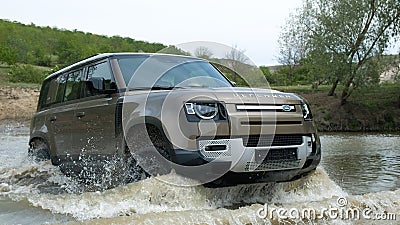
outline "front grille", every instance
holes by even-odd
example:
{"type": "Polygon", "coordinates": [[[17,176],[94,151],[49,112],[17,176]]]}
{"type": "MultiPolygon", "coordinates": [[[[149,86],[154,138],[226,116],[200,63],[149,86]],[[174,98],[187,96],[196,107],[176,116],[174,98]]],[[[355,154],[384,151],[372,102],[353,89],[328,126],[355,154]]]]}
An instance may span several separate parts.
{"type": "Polygon", "coordinates": [[[290,169],[299,168],[301,160],[296,160],[294,161],[274,161],[262,163],[261,164],[253,162],[247,162],[245,168],[246,171],[260,171],[277,170],[290,169]]]}
{"type": "Polygon", "coordinates": [[[282,149],[271,149],[269,150],[267,155],[263,160],[263,162],[273,161],[288,160],[288,161],[293,160],[297,160],[297,148],[286,148],[282,149]]]}
{"type": "Polygon", "coordinates": [[[301,145],[303,143],[303,139],[301,135],[248,135],[250,136],[245,136],[241,137],[243,140],[243,145],[246,147],[258,147],[279,146],[301,145]]]}
{"type": "Polygon", "coordinates": [[[253,162],[247,162],[246,165],[245,170],[248,171],[261,171],[276,170],[291,169],[298,168],[300,165],[301,160],[296,160],[294,161],[275,161],[263,163],[261,164],[253,162]]]}
{"type": "Polygon", "coordinates": [[[246,166],[246,170],[271,170],[284,169],[295,168],[299,167],[300,159],[298,159],[298,148],[285,148],[281,149],[270,149],[269,151],[263,150],[255,150],[255,162],[248,162],[246,166]]]}

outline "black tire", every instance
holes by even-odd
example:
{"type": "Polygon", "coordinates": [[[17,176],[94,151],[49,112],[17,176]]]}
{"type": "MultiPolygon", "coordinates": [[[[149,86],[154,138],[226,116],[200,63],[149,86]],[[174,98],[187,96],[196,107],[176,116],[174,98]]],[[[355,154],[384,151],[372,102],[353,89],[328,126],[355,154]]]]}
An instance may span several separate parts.
{"type": "MultiPolygon", "coordinates": [[[[126,183],[130,183],[135,182],[149,178],[150,176],[138,163],[135,159],[135,158],[130,155],[130,152],[128,156],[126,159],[126,170],[125,177],[126,183]]],[[[127,146],[125,147],[128,153],[129,151],[129,150],[127,146]]]]}
{"type": "Polygon", "coordinates": [[[34,157],[32,158],[36,161],[45,161],[50,160],[50,153],[48,145],[43,141],[39,139],[35,139],[31,141],[29,145],[30,146],[28,152],[29,156],[34,157]]]}
{"type": "Polygon", "coordinates": [[[165,136],[160,129],[155,126],[151,125],[138,125],[131,129],[126,138],[128,151],[130,153],[130,157],[131,165],[130,171],[134,171],[139,178],[141,175],[137,175],[138,172],[144,172],[147,178],[152,175],[162,175],[170,173],[172,168],[170,163],[171,159],[171,150],[170,145],[165,136]]]}

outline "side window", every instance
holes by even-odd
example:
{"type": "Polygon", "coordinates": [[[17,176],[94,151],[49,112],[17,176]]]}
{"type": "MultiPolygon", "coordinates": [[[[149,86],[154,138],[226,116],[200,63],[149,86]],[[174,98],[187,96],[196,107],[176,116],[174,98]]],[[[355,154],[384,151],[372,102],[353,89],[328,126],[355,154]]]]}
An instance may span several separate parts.
{"type": "Polygon", "coordinates": [[[45,80],[47,81],[44,81],[42,86],[39,98],[38,109],[39,110],[47,105],[46,102],[46,101],[48,97],[50,86],[50,80],[45,80]]]}
{"type": "Polygon", "coordinates": [[[39,109],[46,107],[52,104],[57,103],[57,94],[59,90],[59,77],[54,77],[49,80],[44,81],[41,90],[39,102],[39,109]]]}
{"type": "Polygon", "coordinates": [[[108,62],[103,62],[92,66],[89,66],[87,72],[87,81],[85,82],[84,91],[83,90],[84,94],[85,97],[100,94],[98,89],[104,89],[102,90],[111,89],[116,89],[116,85],[114,80],[113,79],[111,71],[108,62]]]}
{"type": "Polygon", "coordinates": [[[82,74],[82,70],[77,70],[79,71],[75,71],[68,74],[68,78],[66,84],[65,94],[64,97],[64,101],[69,101],[74,100],[80,98],[81,82],[82,74]]]}
{"type": "Polygon", "coordinates": [[[62,75],[56,78],[56,82],[58,83],[58,87],[55,100],[54,104],[55,103],[59,103],[63,101],[65,90],[67,79],[67,74],[62,74],[62,75]]]}

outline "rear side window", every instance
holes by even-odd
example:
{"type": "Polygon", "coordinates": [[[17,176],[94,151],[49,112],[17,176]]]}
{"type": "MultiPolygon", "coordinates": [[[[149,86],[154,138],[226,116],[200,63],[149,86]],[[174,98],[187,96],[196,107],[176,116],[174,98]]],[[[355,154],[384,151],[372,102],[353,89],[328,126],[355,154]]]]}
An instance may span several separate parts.
{"type": "Polygon", "coordinates": [[[91,78],[102,78],[104,85],[104,89],[116,89],[116,85],[112,75],[111,70],[109,66],[107,61],[101,63],[91,66],[87,67],[85,74],[87,74],[87,81],[84,80],[84,69],[80,69],[55,76],[48,80],[44,81],[42,86],[40,95],[39,99],[38,110],[56,103],[66,102],[78,99],[82,97],[92,96],[100,93],[88,90],[88,86],[91,82],[90,83],[91,78]]]}
{"type": "Polygon", "coordinates": [[[77,70],[79,71],[75,71],[68,74],[68,78],[66,84],[65,94],[64,97],[64,101],[69,101],[73,100],[78,99],[80,98],[81,88],[81,82],[82,74],[82,70],[77,70]]]}
{"type": "Polygon", "coordinates": [[[46,106],[47,104],[47,98],[49,97],[50,85],[51,80],[47,80],[45,81],[44,81],[43,85],[42,85],[39,99],[38,110],[39,110],[46,106]]]}
{"type": "Polygon", "coordinates": [[[82,70],[78,70],[76,71],[64,74],[54,77],[49,80],[44,81],[42,86],[40,95],[39,99],[38,110],[56,103],[59,103],[74,100],[80,98],[82,82],[81,83],[82,75],[82,70]]]}
{"type": "Polygon", "coordinates": [[[61,94],[59,95],[63,94],[64,89],[63,86],[59,87],[60,81],[62,80],[61,76],[57,76],[59,77],[54,77],[51,79],[44,81],[43,85],[42,86],[41,92],[39,100],[39,109],[46,107],[58,102],[61,102],[62,98],[62,96],[58,97],[59,93],[61,94]]]}

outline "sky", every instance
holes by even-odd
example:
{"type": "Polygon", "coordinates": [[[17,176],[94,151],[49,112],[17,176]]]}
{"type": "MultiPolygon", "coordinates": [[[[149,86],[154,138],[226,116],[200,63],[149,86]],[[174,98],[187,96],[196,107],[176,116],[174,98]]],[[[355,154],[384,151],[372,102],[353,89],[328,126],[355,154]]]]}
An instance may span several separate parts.
{"type": "Polygon", "coordinates": [[[110,36],[114,35],[152,42],[156,42],[168,45],[177,45],[188,42],[197,41],[208,41],[220,43],[229,46],[235,46],[242,51],[257,65],[276,65],[279,54],[278,40],[281,29],[290,13],[295,11],[301,4],[302,0],[276,0],[272,1],[260,0],[237,1],[233,0],[199,0],[195,1],[171,0],[164,1],[160,0],[76,0],[37,0],[33,1],[19,0],[13,0],[4,2],[0,8],[0,18],[27,24],[33,23],[38,26],[48,26],[71,30],[75,29],[81,31],[110,36]]]}

